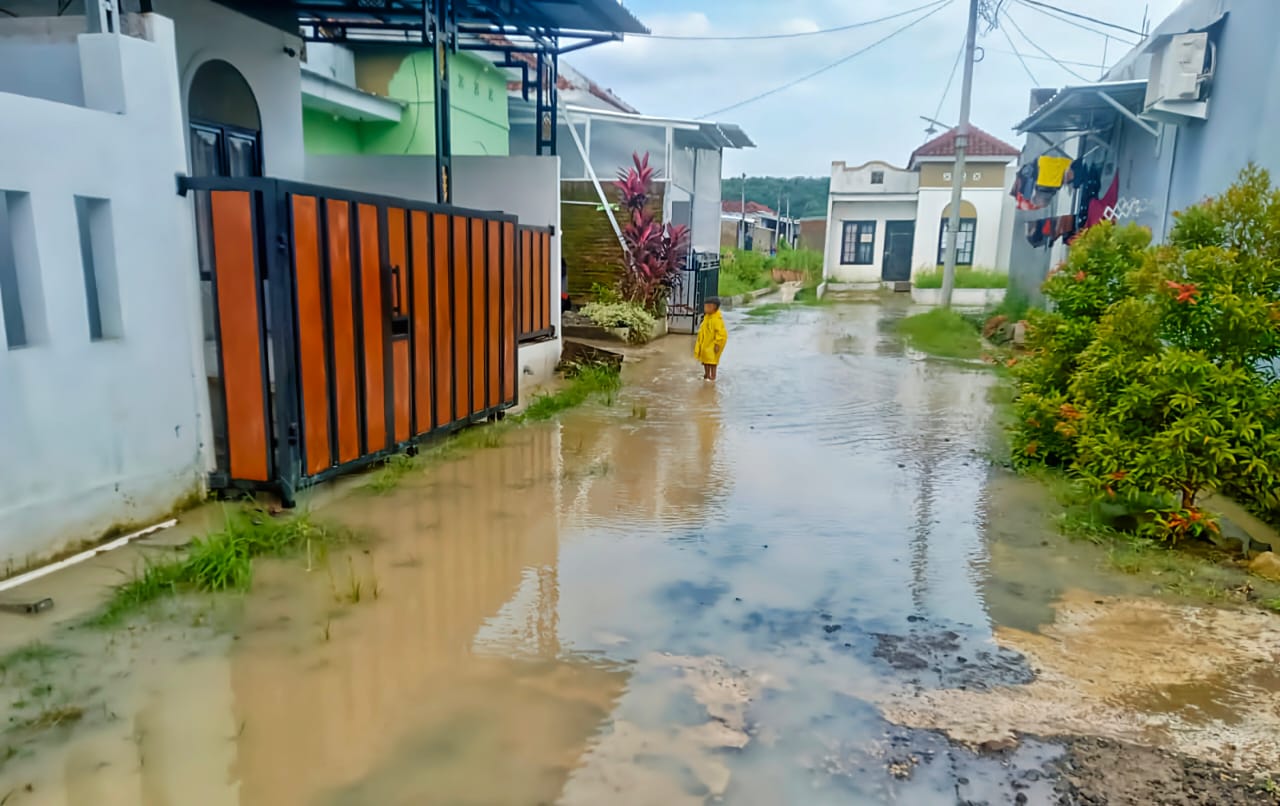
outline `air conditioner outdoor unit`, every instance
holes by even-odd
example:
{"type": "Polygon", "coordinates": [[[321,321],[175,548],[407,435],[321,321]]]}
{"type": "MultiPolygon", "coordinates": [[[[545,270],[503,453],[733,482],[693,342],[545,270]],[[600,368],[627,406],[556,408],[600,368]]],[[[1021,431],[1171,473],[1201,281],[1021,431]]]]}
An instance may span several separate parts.
{"type": "Polygon", "coordinates": [[[1183,123],[1188,119],[1207,119],[1207,86],[1213,72],[1214,50],[1206,32],[1170,36],[1157,44],[1152,50],[1152,60],[1144,107],[1144,116],[1176,124],[1183,123]]]}

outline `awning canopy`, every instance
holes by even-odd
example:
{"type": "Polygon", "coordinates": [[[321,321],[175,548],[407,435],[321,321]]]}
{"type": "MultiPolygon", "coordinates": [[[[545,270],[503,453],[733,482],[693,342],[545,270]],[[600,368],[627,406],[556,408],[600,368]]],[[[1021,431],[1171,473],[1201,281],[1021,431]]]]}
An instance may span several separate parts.
{"type": "MultiPolygon", "coordinates": [[[[580,106],[565,106],[572,120],[583,120],[587,118],[642,127],[652,127],[672,130],[673,145],[682,148],[711,148],[718,151],[722,148],[754,148],[755,144],[739,125],[732,123],[717,123],[710,120],[688,120],[680,118],[658,118],[652,115],[640,115],[580,106]]],[[[512,121],[525,119],[525,115],[513,107],[512,121]]]]}
{"type": "MultiPolygon", "coordinates": [[[[558,43],[560,39],[585,40],[589,43],[621,38],[624,34],[645,34],[649,30],[616,0],[452,0],[452,20],[459,34],[502,34],[528,37],[542,43],[544,52],[565,51],[580,43],[558,43]]],[[[305,38],[331,42],[354,40],[381,40],[422,42],[439,0],[217,0],[223,4],[281,27],[289,26],[302,31],[305,38]]]]}
{"type": "Polygon", "coordinates": [[[1106,82],[1065,87],[1014,127],[1019,133],[1061,133],[1093,131],[1108,126],[1119,117],[1127,118],[1154,135],[1154,128],[1139,116],[1145,101],[1147,81],[1141,80],[1106,82]]]}

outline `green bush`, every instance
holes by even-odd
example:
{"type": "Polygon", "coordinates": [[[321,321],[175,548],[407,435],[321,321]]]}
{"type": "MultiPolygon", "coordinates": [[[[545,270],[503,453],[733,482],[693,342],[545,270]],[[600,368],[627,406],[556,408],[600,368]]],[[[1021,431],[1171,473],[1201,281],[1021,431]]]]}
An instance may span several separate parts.
{"type": "MultiPolygon", "coordinates": [[[[991,269],[964,267],[956,267],[955,288],[976,289],[992,289],[1007,288],[1009,274],[991,269]]],[[[941,289],[943,282],[943,269],[939,267],[934,269],[917,272],[912,281],[915,287],[923,289],[941,289]]]]}
{"type": "Polygon", "coordinates": [[[1280,349],[1280,196],[1266,172],[1250,167],[1225,194],[1179,214],[1168,244],[1152,248],[1147,230],[1102,224],[1090,229],[1074,244],[1067,262],[1049,276],[1043,289],[1056,311],[1030,315],[1029,355],[1014,366],[1017,392],[1012,440],[1017,462],[1062,465],[1104,498],[1144,505],[1150,512],[1143,531],[1171,542],[1218,529],[1197,503],[1202,492],[1217,489],[1234,495],[1264,515],[1280,510],[1280,388],[1274,372],[1280,349]]]}
{"type": "Polygon", "coordinates": [[[657,322],[656,318],[639,304],[627,302],[615,302],[611,303],[593,302],[582,307],[581,313],[597,325],[608,328],[628,328],[628,341],[638,344],[647,342],[657,322]]]}

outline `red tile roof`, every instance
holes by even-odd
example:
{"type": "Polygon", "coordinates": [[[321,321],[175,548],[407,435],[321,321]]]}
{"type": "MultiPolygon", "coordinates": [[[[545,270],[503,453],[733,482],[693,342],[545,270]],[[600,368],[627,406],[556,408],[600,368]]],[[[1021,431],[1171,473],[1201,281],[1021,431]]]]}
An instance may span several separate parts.
{"type": "MultiPolygon", "coordinates": [[[[772,208],[752,201],[746,203],[747,214],[763,214],[767,216],[777,216],[776,212],[772,208]]],[[[722,212],[733,214],[741,214],[742,210],[742,203],[738,201],[723,200],[722,203],[722,212]]]]}
{"type": "MultiPolygon", "coordinates": [[[[972,125],[971,124],[967,152],[967,157],[1017,157],[1021,153],[1019,149],[972,125]]],[[[912,154],[910,160],[913,164],[918,158],[954,157],[955,153],[955,142],[958,129],[952,129],[918,147],[912,154]]]]}

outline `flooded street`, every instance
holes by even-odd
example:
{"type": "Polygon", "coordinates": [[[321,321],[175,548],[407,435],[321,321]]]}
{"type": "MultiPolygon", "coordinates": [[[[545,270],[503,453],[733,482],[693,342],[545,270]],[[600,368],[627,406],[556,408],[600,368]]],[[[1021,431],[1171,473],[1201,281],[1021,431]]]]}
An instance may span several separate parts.
{"type": "Polygon", "coordinates": [[[499,446],[427,467],[384,496],[356,490],[316,512],[371,536],[364,548],[260,564],[250,596],[179,604],[126,630],[68,632],[53,639],[61,655],[7,668],[0,710],[14,727],[0,737],[0,805],[433,804],[841,804],[1072,803],[1054,766],[1072,751],[1068,736],[1153,746],[1244,774],[1280,769],[1280,617],[1149,598],[1149,585],[1106,568],[1103,549],[1065,541],[1052,531],[1053,502],[1037,483],[1011,476],[988,459],[999,428],[990,394],[999,381],[986,367],[931,360],[906,350],[892,330],[905,305],[850,303],[785,309],[770,318],[728,314],[730,340],[718,384],[703,383],[685,337],[665,338],[624,371],[625,389],[611,406],[592,403],[554,423],[510,429],[499,446]],[[80,712],[36,735],[14,720],[34,695],[80,712]]]}

